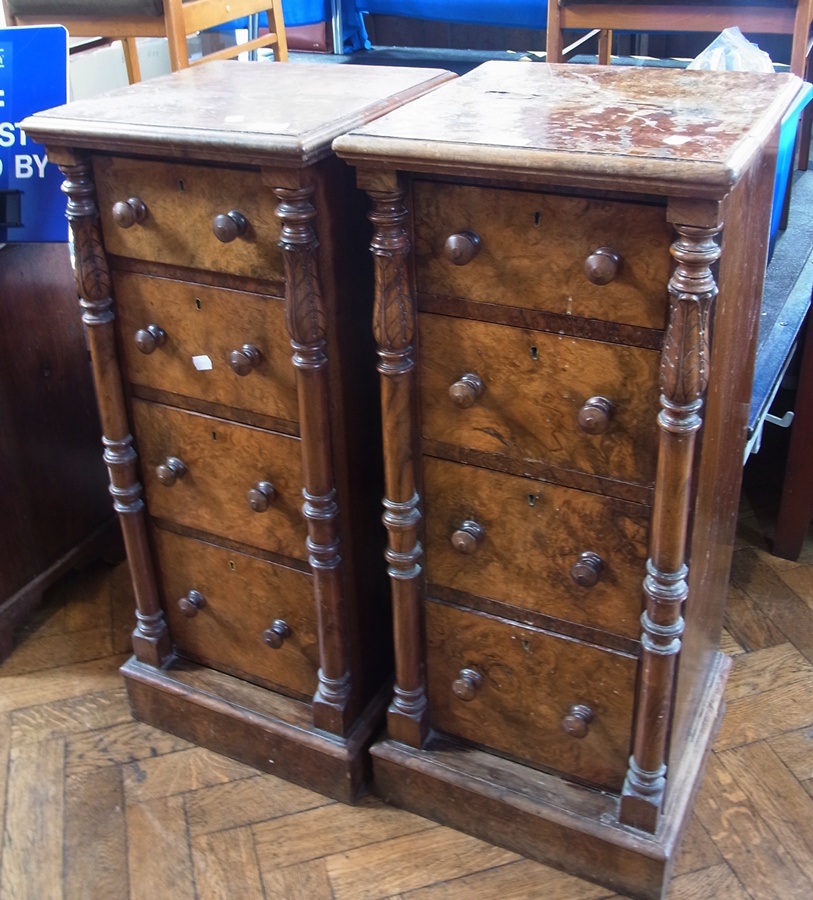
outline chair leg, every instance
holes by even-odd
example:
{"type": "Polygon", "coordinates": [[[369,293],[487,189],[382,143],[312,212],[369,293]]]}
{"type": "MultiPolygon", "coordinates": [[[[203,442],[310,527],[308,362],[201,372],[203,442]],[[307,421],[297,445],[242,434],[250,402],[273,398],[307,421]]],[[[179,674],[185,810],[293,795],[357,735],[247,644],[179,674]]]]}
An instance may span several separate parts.
{"type": "Polygon", "coordinates": [[[560,23],[560,16],[558,0],[548,0],[548,5],[546,29],[546,61],[549,63],[559,63],[563,62],[564,39],[560,23]]]}
{"type": "MultiPolygon", "coordinates": [[[[797,165],[799,170],[806,171],[809,165],[811,134],[811,129],[813,125],[813,101],[803,110],[800,121],[798,139],[798,150],[797,165]]],[[[805,65],[805,80],[813,83],[813,52],[809,49],[805,65]]]]}
{"type": "Polygon", "coordinates": [[[138,55],[138,51],[135,37],[128,37],[120,39],[121,41],[129,83],[132,84],[139,82],[141,79],[140,65],[138,55]]]}
{"type": "Polygon", "coordinates": [[[813,343],[809,319],[801,348],[802,353],[793,423],[791,427],[789,447],[773,546],[773,555],[790,560],[797,560],[813,516],[813,481],[809,461],[811,444],[813,440],[813,343]]]}
{"type": "Polygon", "coordinates": [[[799,129],[798,169],[802,171],[807,171],[809,164],[811,137],[811,128],[813,128],[813,102],[804,109],[800,121],[799,129]]]}
{"type": "Polygon", "coordinates": [[[164,15],[170,62],[170,67],[173,72],[189,67],[189,57],[184,13],[182,0],[164,0],[164,15]]]}
{"type": "Polygon", "coordinates": [[[612,38],[614,33],[610,30],[601,30],[598,41],[598,63],[602,65],[611,65],[612,38]]]}
{"type": "Polygon", "coordinates": [[[282,7],[281,0],[272,0],[272,6],[267,10],[268,18],[268,27],[276,36],[276,40],[270,44],[274,53],[274,61],[288,61],[288,53],[287,40],[282,7]]]}

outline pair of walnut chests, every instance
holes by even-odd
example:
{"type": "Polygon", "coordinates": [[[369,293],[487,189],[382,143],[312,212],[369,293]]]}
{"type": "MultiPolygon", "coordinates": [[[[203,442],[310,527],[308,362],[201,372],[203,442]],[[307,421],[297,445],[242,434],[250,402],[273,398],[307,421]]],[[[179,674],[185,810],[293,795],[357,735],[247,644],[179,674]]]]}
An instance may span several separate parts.
{"type": "Polygon", "coordinates": [[[138,603],[133,658],[123,669],[134,710],[142,719],[341,799],[356,798],[372,758],[374,790],[390,802],[638,897],[661,897],[722,708],[727,665],[719,644],[736,515],[780,123],[802,84],[796,77],[494,62],[458,79],[438,71],[329,66],[213,64],[33,117],[24,126],[63,170],[116,510],[120,513],[138,603]]]}
{"type": "Polygon", "coordinates": [[[393,670],[386,575],[380,562],[385,540],[380,518],[381,460],[374,345],[370,326],[373,292],[365,196],[355,188],[352,170],[330,153],[333,138],[454,76],[441,70],[216,62],[38,114],[24,125],[64,172],[79,294],[89,340],[114,505],[119,515],[137,603],[133,658],[122,669],[135,714],[144,721],[339,799],[352,801],[368,782],[368,745],[385,707],[393,670]]]}

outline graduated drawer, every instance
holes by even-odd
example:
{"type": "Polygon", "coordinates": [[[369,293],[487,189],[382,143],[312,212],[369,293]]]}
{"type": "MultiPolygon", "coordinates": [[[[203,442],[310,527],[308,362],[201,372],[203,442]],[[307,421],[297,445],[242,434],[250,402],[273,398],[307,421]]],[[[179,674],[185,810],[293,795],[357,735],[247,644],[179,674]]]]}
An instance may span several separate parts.
{"type": "Polygon", "coordinates": [[[560,195],[424,182],[414,183],[414,218],[417,288],[422,292],[659,329],[665,327],[671,259],[669,249],[673,236],[663,207],[560,195]],[[619,257],[613,278],[606,284],[593,284],[584,271],[589,257],[609,274],[613,268],[606,252],[594,256],[599,247],[611,250],[619,257]],[[465,233],[475,234],[480,244],[473,258],[463,264],[451,263],[445,247],[453,234],[465,253],[472,239],[465,233]]]}
{"type": "Polygon", "coordinates": [[[262,183],[260,172],[255,170],[236,170],[184,163],[158,162],[97,156],[92,164],[107,253],[138,259],[271,280],[283,280],[282,254],[277,245],[282,227],[274,214],[277,202],[271,190],[262,183]],[[212,226],[215,218],[233,211],[240,213],[246,219],[245,231],[226,244],[216,237],[212,226]],[[129,203],[131,210],[139,206],[130,200],[140,201],[145,210],[143,219],[125,227],[117,223],[114,207],[120,203],[129,203]]]}
{"type": "Polygon", "coordinates": [[[119,271],[114,278],[117,317],[128,378],[130,383],[291,421],[299,419],[291,346],[285,326],[283,301],[278,298],[119,271]]]}
{"type": "Polygon", "coordinates": [[[426,520],[426,569],[430,592],[435,585],[491,599],[579,625],[588,626],[638,639],[641,631],[642,589],[648,546],[649,509],[644,506],[542,482],[424,456],[424,489],[426,520]]]}
{"type": "Polygon", "coordinates": [[[319,655],[312,578],[309,574],[156,528],[153,537],[166,616],[173,643],[182,654],[196,661],[261,684],[278,687],[308,700],[316,689],[319,655]]]}
{"type": "Polygon", "coordinates": [[[659,354],[651,350],[445,316],[423,314],[419,316],[421,358],[420,385],[423,435],[428,439],[634,483],[649,484],[655,479],[659,354]],[[597,399],[610,402],[604,427],[597,399]],[[475,375],[483,390],[466,387],[466,376],[475,375]]]}
{"type": "Polygon", "coordinates": [[[296,558],[306,559],[306,527],[300,510],[302,482],[299,440],[284,435],[158,404],[134,400],[132,406],[136,437],[148,507],[150,515],[239,542],[296,558]],[[248,504],[254,499],[257,511],[248,504]],[[273,492],[262,486],[273,485],[273,492]]]}
{"type": "Polygon", "coordinates": [[[429,601],[424,604],[427,651],[427,676],[431,723],[437,729],[541,767],[551,769],[593,785],[618,790],[622,786],[630,752],[637,659],[563,638],[497,618],[429,601]]]}

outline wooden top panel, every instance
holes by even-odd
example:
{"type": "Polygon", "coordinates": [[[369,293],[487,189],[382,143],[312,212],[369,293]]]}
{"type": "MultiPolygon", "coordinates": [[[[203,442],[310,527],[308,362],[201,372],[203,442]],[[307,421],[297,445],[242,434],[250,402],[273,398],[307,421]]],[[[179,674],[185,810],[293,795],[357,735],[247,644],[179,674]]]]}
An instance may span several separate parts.
{"type": "Polygon", "coordinates": [[[36,114],[25,121],[24,129],[32,138],[45,144],[98,149],[120,149],[123,144],[131,149],[165,154],[255,161],[258,154],[289,164],[309,163],[329,153],[331,140],[454,77],[453,73],[438,69],[289,63],[269,66],[259,62],[215,61],[36,114]]]}
{"type": "Polygon", "coordinates": [[[769,136],[803,84],[796,76],[698,72],[670,68],[539,64],[491,61],[409,105],[339,138],[333,146],[339,155],[359,163],[441,173],[464,170],[471,175],[511,175],[528,180],[544,178],[545,174],[571,175],[576,183],[607,185],[616,177],[618,188],[672,192],[681,184],[692,184],[691,195],[722,197],[748,166],[756,150],[769,136]]]}

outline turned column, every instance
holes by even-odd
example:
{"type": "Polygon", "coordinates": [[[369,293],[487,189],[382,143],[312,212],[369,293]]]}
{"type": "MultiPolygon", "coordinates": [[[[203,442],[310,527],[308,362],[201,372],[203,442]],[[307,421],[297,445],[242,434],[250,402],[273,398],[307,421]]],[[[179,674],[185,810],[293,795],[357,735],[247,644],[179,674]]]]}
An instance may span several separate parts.
{"type": "Polygon", "coordinates": [[[661,408],[658,419],[660,435],[650,542],[650,553],[644,585],[646,608],[642,616],[642,657],[632,755],[621,797],[620,822],[653,834],[657,829],[666,787],[666,756],[677,663],[684,626],[682,608],[688,594],[686,544],[696,434],[702,426],[701,412],[708,379],[709,352],[708,325],[709,309],[718,291],[710,268],[721,254],[715,238],[721,227],[675,226],[678,236],[670,250],[678,265],[669,283],[670,310],[660,367],[661,408]]]}
{"type": "Polygon", "coordinates": [[[416,312],[408,277],[407,260],[410,248],[406,229],[407,213],[404,203],[404,194],[394,175],[391,182],[364,184],[373,203],[369,217],[375,228],[371,244],[375,270],[374,332],[378,347],[381,390],[385,491],[383,520],[388,532],[388,547],[385,553],[391,585],[396,668],[394,695],[388,711],[388,734],[396,740],[419,748],[428,734],[428,711],[423,660],[423,645],[421,619],[421,546],[417,537],[421,519],[415,472],[416,393],[414,347],[416,312]]]}
{"type": "Polygon", "coordinates": [[[283,224],[279,245],[283,251],[286,280],[286,325],[291,338],[298,396],[304,487],[302,508],[308,528],[307,547],[314,580],[320,654],[318,685],[313,701],[314,725],[332,733],[344,735],[352,720],[352,710],[348,709],[351,683],[347,659],[347,639],[342,598],[342,569],[329,410],[325,315],[317,262],[318,241],[314,229],[313,186],[276,187],[274,191],[280,202],[275,212],[283,224]]]}
{"type": "Polygon", "coordinates": [[[66,214],[73,238],[75,280],[82,310],[82,319],[87,332],[103,436],[104,458],[109,473],[111,494],[121,527],[135,593],[137,623],[132,637],[134,653],[138,660],[159,667],[164,665],[173,654],[163,614],[147,536],[142,487],[137,478],[137,459],[127,419],[122,376],[117,357],[111,290],[111,277],[104,250],[89,157],[74,155],[66,151],[49,152],[49,158],[58,164],[65,177],[63,189],[68,198],[66,214]]]}

